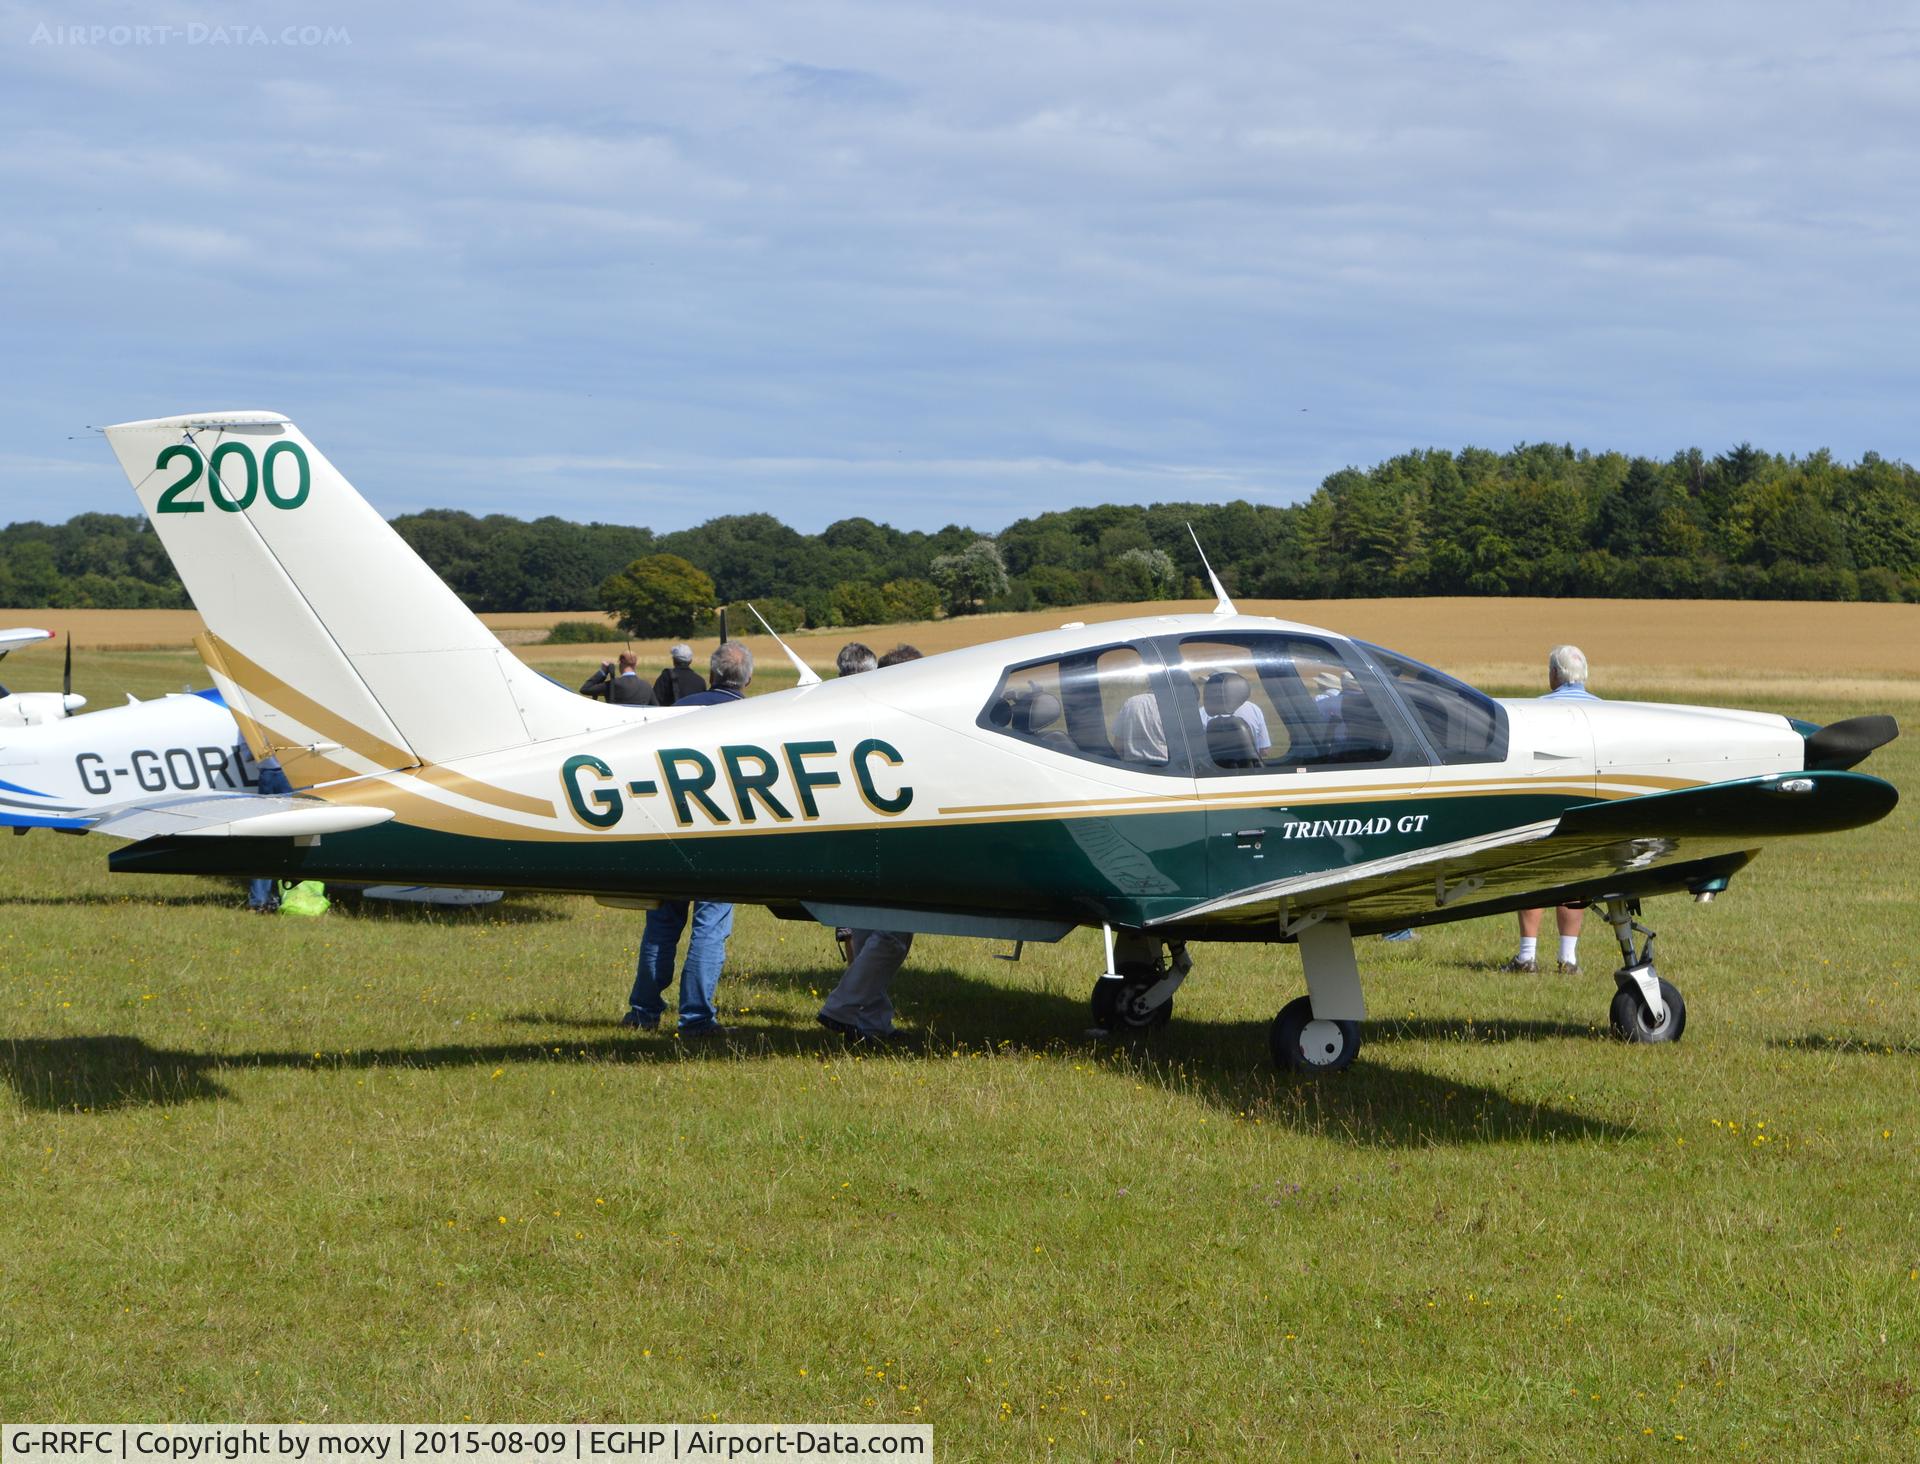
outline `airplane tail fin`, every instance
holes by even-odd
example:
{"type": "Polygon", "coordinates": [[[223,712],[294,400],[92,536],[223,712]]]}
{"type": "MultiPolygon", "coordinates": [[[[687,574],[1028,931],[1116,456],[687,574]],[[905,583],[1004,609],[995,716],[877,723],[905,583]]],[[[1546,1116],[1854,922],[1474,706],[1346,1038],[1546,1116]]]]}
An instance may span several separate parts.
{"type": "Polygon", "coordinates": [[[208,628],[197,644],[256,753],[276,752],[296,787],[341,776],[443,762],[520,746],[612,723],[604,707],[552,683],[512,655],[286,417],[267,412],[224,412],[127,423],[105,429],[109,441],[208,628]]]}

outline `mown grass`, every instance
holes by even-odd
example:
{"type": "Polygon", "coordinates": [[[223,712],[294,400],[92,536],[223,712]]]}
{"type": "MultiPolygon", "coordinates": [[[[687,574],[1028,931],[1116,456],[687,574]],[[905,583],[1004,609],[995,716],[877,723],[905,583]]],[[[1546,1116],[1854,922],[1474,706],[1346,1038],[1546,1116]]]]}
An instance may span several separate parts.
{"type": "MultiPolygon", "coordinates": [[[[743,910],[721,994],[743,1039],[717,1051],[616,1030],[641,921],[581,899],[519,899],[470,915],[343,908],[315,923],[246,916],[235,888],[207,881],[106,876],[105,842],[40,835],[0,842],[0,1411],[9,1418],[928,1420],[943,1458],[1907,1457],[1920,1445],[1920,1242],[1913,1182],[1920,1145],[1920,865],[1913,798],[1880,826],[1764,855],[1715,906],[1649,905],[1691,1022],[1678,1047],[1630,1050],[1604,1037],[1611,940],[1598,922],[1582,940],[1586,977],[1501,977],[1511,923],[1478,921],[1361,949],[1375,1017],[1356,1069],[1332,1082],[1294,1082],[1266,1068],[1265,1024],[1301,981],[1291,950],[1205,946],[1169,1031],[1139,1044],[1093,1044],[1082,1035],[1099,938],[1088,932],[1006,964],[981,944],[922,938],[896,988],[903,1017],[930,1040],[907,1055],[850,1056],[811,1021],[836,968],[826,932],[743,910]]],[[[1914,790],[1920,750],[1911,736],[1876,755],[1871,768],[1914,790]]],[[[1822,720],[1874,707],[1811,697],[1772,707],[1822,720]]],[[[176,685],[183,664],[134,660],[153,685],[176,685]]]]}

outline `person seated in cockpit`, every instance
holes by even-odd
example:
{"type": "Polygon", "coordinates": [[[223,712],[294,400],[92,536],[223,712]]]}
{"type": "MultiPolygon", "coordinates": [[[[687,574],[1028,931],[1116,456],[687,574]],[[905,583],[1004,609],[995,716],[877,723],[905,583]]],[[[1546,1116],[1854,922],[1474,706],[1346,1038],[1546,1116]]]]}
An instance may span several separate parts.
{"type": "Polygon", "coordinates": [[[1110,738],[1114,755],[1122,760],[1154,765],[1165,765],[1169,757],[1167,737],[1158,701],[1151,691],[1143,691],[1128,698],[1116,714],[1110,738]]]}

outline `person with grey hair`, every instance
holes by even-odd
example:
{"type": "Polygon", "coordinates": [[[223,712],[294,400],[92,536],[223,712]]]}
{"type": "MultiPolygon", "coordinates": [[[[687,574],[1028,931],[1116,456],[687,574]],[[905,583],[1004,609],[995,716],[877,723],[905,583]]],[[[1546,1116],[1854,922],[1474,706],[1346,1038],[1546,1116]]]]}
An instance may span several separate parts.
{"type": "Polygon", "coordinates": [[[661,672],[653,684],[654,701],[661,706],[672,706],[685,698],[706,691],[707,685],[698,672],[692,669],[693,652],[691,646],[685,643],[677,643],[670,648],[670,665],[661,672]]]}
{"type": "Polygon", "coordinates": [[[1586,656],[1576,645],[1557,645],[1550,653],[1548,663],[1550,690],[1542,699],[1579,700],[1600,700],[1585,688],[1589,670],[1586,656]]]}
{"type": "MultiPolygon", "coordinates": [[[[706,900],[665,900],[648,911],[627,1013],[621,1018],[621,1025],[646,1030],[658,1029],[664,1013],[663,994],[674,978],[673,968],[680,935],[692,925],[686,956],[679,975],[678,1032],[683,1037],[725,1036],[729,1030],[718,1021],[714,1002],[735,914],[732,904],[706,900]]],[[[752,653],[740,642],[727,642],[713,651],[709,663],[710,687],[682,698],[675,704],[683,707],[717,705],[742,700],[753,673],[752,653]]]]}
{"type": "MultiPolygon", "coordinates": [[[[1590,668],[1584,654],[1576,645],[1554,646],[1548,658],[1549,691],[1539,699],[1564,701],[1601,700],[1585,687],[1590,668]]],[[[1559,940],[1558,973],[1579,975],[1577,941],[1584,922],[1584,907],[1562,905],[1555,910],[1559,940]]],[[[1500,969],[1507,972],[1533,973],[1538,970],[1537,944],[1543,909],[1526,909],[1517,912],[1520,936],[1517,954],[1500,969]]]]}
{"type": "MultiPolygon", "coordinates": [[[[898,1045],[910,1039],[895,1027],[889,987],[912,949],[913,932],[854,929],[838,932],[848,963],[844,974],[816,1016],[820,1025],[841,1035],[852,1046],[898,1045]]],[[[877,660],[867,646],[857,642],[844,646],[837,659],[842,677],[920,659],[922,652],[904,643],[877,660]]]]}
{"type": "Polygon", "coordinates": [[[878,664],[874,651],[865,644],[856,641],[843,646],[835,659],[839,676],[845,677],[876,669],[878,664]]]}

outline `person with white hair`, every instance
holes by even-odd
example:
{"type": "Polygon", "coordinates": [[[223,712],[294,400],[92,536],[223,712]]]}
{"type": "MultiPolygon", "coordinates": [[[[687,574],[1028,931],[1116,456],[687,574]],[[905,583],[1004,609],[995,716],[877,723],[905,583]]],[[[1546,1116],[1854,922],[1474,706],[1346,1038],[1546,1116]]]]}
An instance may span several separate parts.
{"type": "Polygon", "coordinates": [[[1571,645],[1561,645],[1553,648],[1548,659],[1550,690],[1540,699],[1579,700],[1600,700],[1585,688],[1589,670],[1587,659],[1579,647],[1571,645]]]}
{"type": "MultiPolygon", "coordinates": [[[[1589,671],[1588,660],[1578,646],[1562,645],[1552,648],[1548,660],[1550,690],[1541,700],[1600,700],[1586,686],[1589,671]]],[[[1577,941],[1584,922],[1584,908],[1564,904],[1556,909],[1556,923],[1559,936],[1558,973],[1579,975],[1577,941]]],[[[1517,954],[1500,969],[1507,972],[1533,973],[1538,970],[1537,945],[1543,910],[1535,908],[1518,911],[1520,937],[1517,954]]]]}
{"type": "Polygon", "coordinates": [[[699,673],[692,668],[693,650],[689,644],[677,643],[670,648],[670,665],[661,671],[653,685],[654,702],[661,706],[672,706],[686,698],[705,692],[708,686],[699,673]]]}

